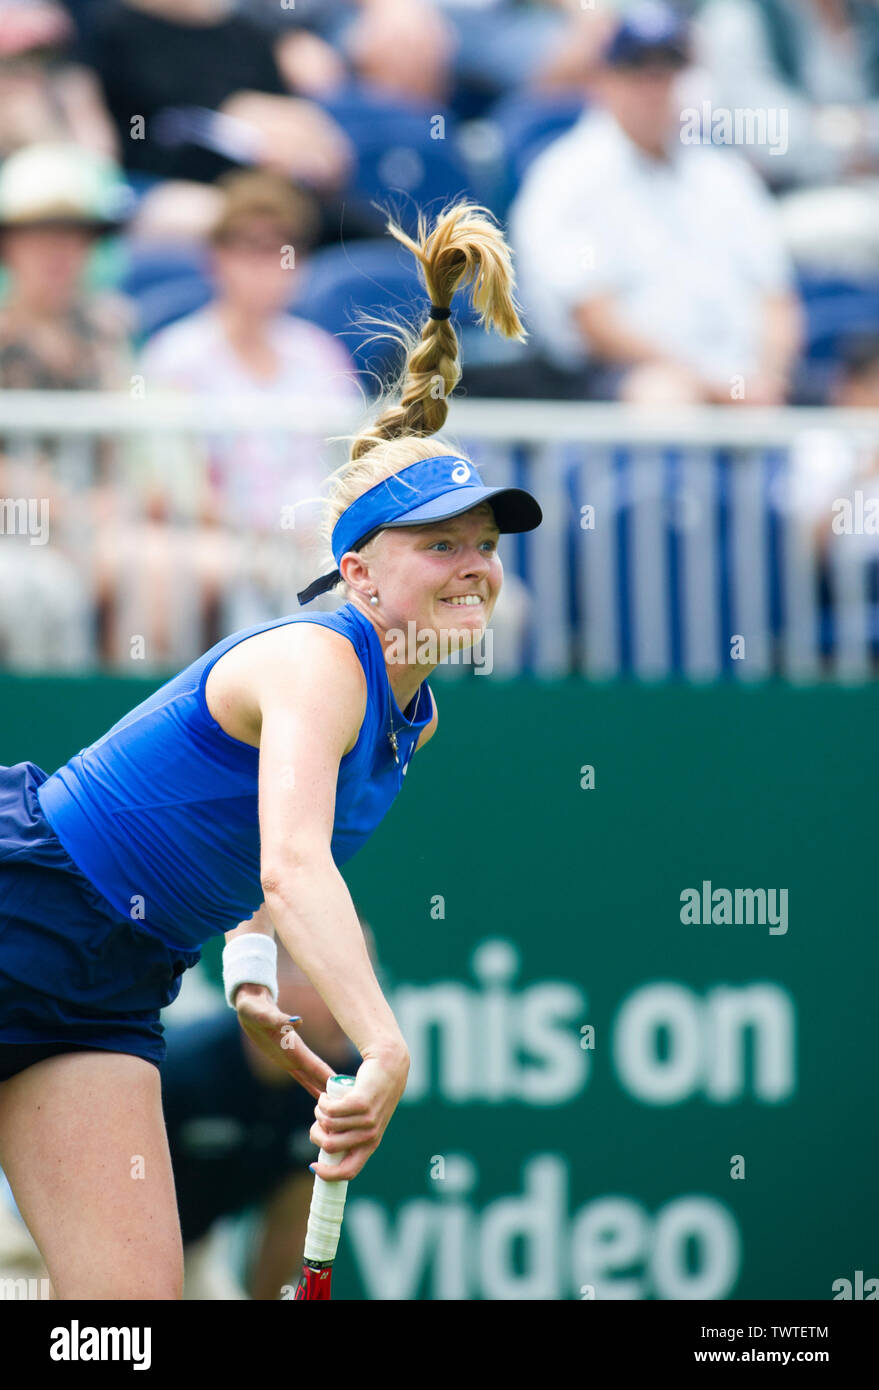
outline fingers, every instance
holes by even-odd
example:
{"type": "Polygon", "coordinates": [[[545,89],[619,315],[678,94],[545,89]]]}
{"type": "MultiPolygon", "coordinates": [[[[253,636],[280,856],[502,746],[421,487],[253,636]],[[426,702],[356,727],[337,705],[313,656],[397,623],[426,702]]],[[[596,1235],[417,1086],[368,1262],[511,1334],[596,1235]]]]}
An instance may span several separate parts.
{"type": "Polygon", "coordinates": [[[310,1141],[318,1148],[329,1154],[345,1153],[351,1150],[362,1149],[366,1146],[370,1152],[377,1147],[383,1131],[376,1119],[368,1115],[348,1116],[341,1116],[334,1118],[321,1118],[321,1109],[318,1105],[314,1110],[318,1118],[309,1131],[310,1141]]]}
{"type": "Polygon", "coordinates": [[[300,1017],[291,1018],[280,1011],[268,997],[241,997],[240,989],[237,998],[239,1019],[245,1031],[259,1049],[282,1067],[316,1100],[325,1094],[328,1081],[336,1072],[308,1047],[296,1031],[301,1021],[300,1017]]]}
{"type": "MultiPolygon", "coordinates": [[[[322,1106],[323,1096],[321,1096],[314,1110],[316,1120],[323,1131],[328,1134],[338,1135],[342,1131],[347,1131],[367,1130],[373,1128],[374,1120],[368,1111],[353,1113],[331,1113],[322,1106]]],[[[364,1136],[361,1132],[357,1137],[362,1141],[364,1136]]]]}
{"type": "Polygon", "coordinates": [[[350,1180],[358,1175],[368,1160],[374,1148],[365,1149],[361,1148],[351,1152],[337,1165],[328,1165],[316,1159],[310,1166],[312,1171],[318,1176],[329,1182],[350,1180]]]}
{"type": "Polygon", "coordinates": [[[309,1049],[302,1039],[294,1034],[286,1034],[285,1036],[295,1036],[295,1049],[286,1051],[286,1067],[299,1083],[316,1099],[325,1093],[328,1081],[335,1074],[334,1070],[316,1054],[309,1049]]]}
{"type": "Polygon", "coordinates": [[[326,1153],[335,1154],[347,1152],[354,1148],[362,1147],[367,1144],[377,1146],[379,1136],[376,1130],[371,1128],[366,1130],[340,1132],[329,1134],[322,1130],[319,1125],[315,1124],[309,1133],[310,1142],[326,1153]]]}

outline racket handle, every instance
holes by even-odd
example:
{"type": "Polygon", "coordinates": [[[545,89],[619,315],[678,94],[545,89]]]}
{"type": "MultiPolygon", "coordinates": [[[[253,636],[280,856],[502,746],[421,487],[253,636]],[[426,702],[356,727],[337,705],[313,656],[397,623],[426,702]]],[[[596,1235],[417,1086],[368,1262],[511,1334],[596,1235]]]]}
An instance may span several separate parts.
{"type": "MultiPolygon", "coordinates": [[[[315,1173],[303,1256],[307,1260],[322,1263],[334,1260],[338,1246],[348,1186],[348,1181],[328,1182],[315,1173]]],[[[327,1082],[326,1093],[329,1099],[342,1098],[356,1082],[353,1076],[334,1076],[327,1082]]],[[[342,1162],[345,1152],[329,1153],[320,1149],[318,1162],[334,1166],[342,1162]]]]}

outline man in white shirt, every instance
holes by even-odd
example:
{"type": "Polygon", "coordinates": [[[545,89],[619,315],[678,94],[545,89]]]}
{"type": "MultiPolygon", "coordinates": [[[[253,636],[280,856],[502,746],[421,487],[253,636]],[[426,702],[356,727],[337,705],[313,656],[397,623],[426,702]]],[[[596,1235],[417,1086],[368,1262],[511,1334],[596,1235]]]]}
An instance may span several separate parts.
{"type": "Polygon", "coordinates": [[[597,107],[586,111],[574,128],[543,152],[530,168],[509,215],[525,314],[536,345],[556,368],[573,372],[592,366],[594,395],[646,403],[689,402],[780,404],[786,400],[802,337],[801,316],[772,201],[743,158],[729,150],[687,143],[676,84],[689,59],[689,32],[684,20],[666,5],[648,0],[629,11],[609,38],[596,90],[597,107]]]}

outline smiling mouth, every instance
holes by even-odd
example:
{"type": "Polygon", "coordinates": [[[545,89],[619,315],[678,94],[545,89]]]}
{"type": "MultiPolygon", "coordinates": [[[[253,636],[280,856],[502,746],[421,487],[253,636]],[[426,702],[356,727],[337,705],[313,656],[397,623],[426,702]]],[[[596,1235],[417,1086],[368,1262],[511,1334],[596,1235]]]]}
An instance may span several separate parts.
{"type": "Polygon", "coordinates": [[[454,596],[447,598],[441,598],[439,601],[445,604],[459,608],[472,608],[484,606],[484,601],[481,596],[474,594],[467,594],[469,595],[454,596]]]}

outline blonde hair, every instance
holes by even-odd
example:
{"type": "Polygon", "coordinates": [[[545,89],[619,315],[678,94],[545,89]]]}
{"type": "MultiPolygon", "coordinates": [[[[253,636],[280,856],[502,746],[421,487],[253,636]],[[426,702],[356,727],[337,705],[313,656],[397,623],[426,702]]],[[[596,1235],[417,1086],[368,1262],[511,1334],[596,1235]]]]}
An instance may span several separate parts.
{"type": "MultiPolygon", "coordinates": [[[[348,460],[330,474],[320,530],[322,540],[330,547],[333,528],[344,511],[367,490],[421,459],[461,453],[453,444],[436,436],[448,415],[448,399],[461,379],[460,344],[451,320],[427,318],[419,332],[407,324],[389,319],[361,316],[361,320],[378,326],[403,346],[404,363],[394,382],[385,389],[377,401],[378,416],[360,434],[335,437],[352,441],[348,460]]],[[[510,249],[489,208],[463,201],[450,206],[437,217],[432,231],[428,232],[424,215],[419,212],[416,238],[409,237],[390,217],[386,229],[416,257],[432,305],[450,307],[457,289],[470,286],[470,301],[483,327],[523,343],[527,336],[514,298],[515,280],[510,249]]]]}

